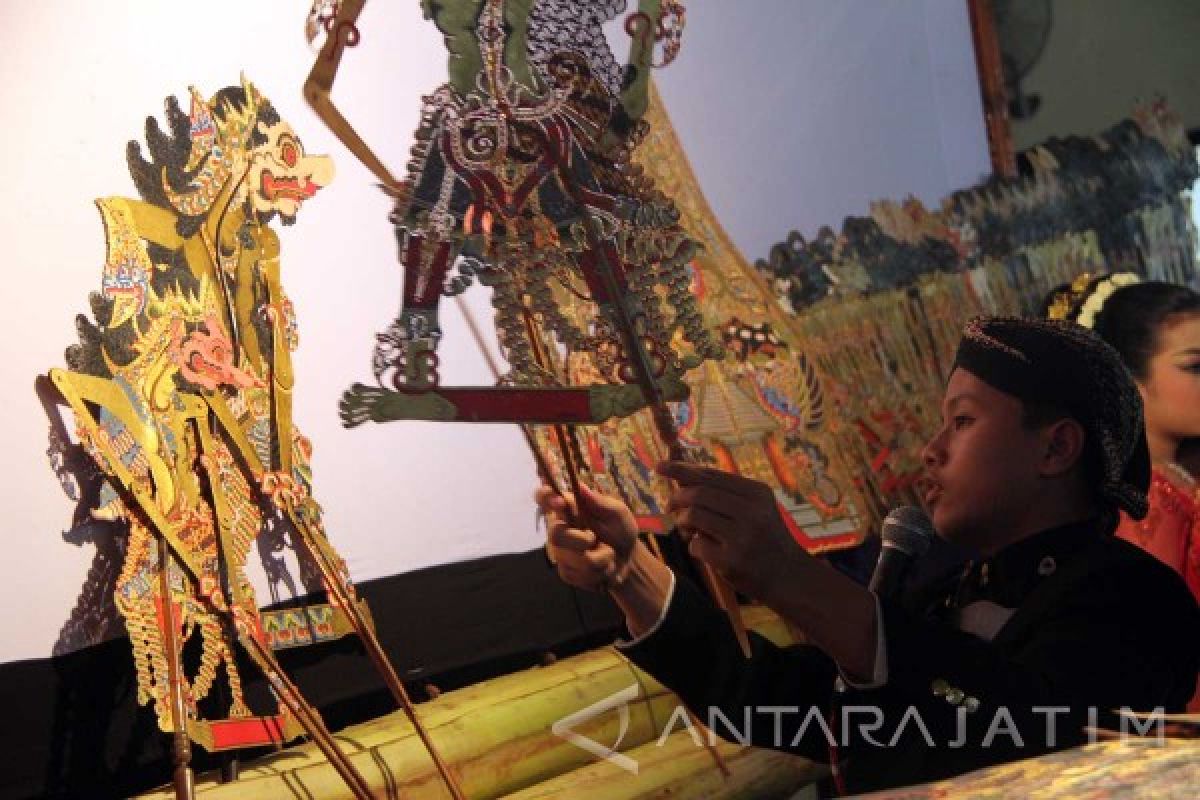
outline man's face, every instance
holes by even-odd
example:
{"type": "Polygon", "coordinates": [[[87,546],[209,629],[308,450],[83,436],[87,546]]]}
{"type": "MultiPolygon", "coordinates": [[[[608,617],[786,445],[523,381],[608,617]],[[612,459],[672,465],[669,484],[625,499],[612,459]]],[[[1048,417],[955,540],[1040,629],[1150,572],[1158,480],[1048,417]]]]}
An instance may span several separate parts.
{"type": "Polygon", "coordinates": [[[955,369],[948,383],[942,406],[943,425],[922,451],[930,485],[925,497],[936,530],[946,539],[987,551],[1036,495],[1039,459],[1044,445],[1037,431],[1028,429],[1023,422],[1023,404],[1019,399],[998,390],[963,369],[955,369]]]}

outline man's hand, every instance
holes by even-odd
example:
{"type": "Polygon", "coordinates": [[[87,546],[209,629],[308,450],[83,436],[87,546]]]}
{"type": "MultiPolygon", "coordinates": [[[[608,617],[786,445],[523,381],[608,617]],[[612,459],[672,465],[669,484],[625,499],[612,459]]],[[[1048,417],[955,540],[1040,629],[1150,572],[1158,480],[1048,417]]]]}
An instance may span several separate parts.
{"type": "Polygon", "coordinates": [[[664,462],[658,466],[659,473],[675,481],[678,487],[671,497],[668,508],[688,545],[690,554],[713,567],[737,589],[769,605],[779,591],[793,591],[796,587],[791,575],[798,561],[809,558],[793,538],[780,515],[774,492],[764,483],[717,470],[680,462],[664,462]]]}
{"type": "Polygon", "coordinates": [[[762,602],[804,631],[810,640],[834,659],[851,676],[868,679],[875,674],[877,620],[874,597],[865,589],[806,553],[790,534],[780,514],[773,491],[762,482],[680,462],[666,462],[658,466],[659,473],[675,481],[679,486],[669,505],[693,556],[711,565],[742,592],[762,602]]]}
{"type": "Polygon", "coordinates": [[[593,590],[619,585],[627,576],[631,557],[638,542],[636,521],[631,511],[619,500],[581,486],[581,503],[577,504],[573,495],[560,496],[547,486],[542,486],[535,492],[535,501],[547,516],[547,552],[563,580],[576,587],[593,590]]]}
{"type": "Polygon", "coordinates": [[[636,637],[651,629],[663,614],[670,594],[673,576],[668,567],[656,559],[639,540],[636,521],[631,511],[619,500],[582,487],[579,506],[571,495],[562,497],[546,485],[536,491],[534,499],[547,516],[547,551],[563,580],[576,587],[593,590],[606,589],[624,614],[628,630],[636,637]]]}

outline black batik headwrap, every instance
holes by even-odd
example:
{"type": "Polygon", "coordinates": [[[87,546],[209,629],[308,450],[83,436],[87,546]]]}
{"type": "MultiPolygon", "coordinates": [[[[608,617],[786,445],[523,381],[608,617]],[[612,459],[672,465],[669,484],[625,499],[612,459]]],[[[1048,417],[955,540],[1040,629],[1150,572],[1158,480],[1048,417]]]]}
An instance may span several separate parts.
{"type": "Polygon", "coordinates": [[[1116,351],[1091,331],[1071,322],[1053,320],[981,317],[967,323],[954,363],[997,389],[1027,402],[1063,408],[1084,427],[1091,445],[1084,450],[1100,482],[1099,495],[1136,519],[1144,518],[1148,510],[1147,494],[1151,477],[1151,465],[1145,436],[1142,403],[1135,382],[1116,351]]]}

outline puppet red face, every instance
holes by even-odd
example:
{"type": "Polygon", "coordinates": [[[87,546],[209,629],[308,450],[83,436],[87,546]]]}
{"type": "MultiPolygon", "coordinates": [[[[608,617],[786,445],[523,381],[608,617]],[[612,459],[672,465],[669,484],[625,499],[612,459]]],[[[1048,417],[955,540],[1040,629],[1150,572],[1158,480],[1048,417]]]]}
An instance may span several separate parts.
{"type": "Polygon", "coordinates": [[[286,218],[295,216],[303,202],[330,183],[334,171],[331,159],[325,155],[308,155],[290,125],[283,120],[272,125],[258,123],[256,131],[267,138],[267,142],[254,149],[246,179],[250,203],[257,212],[277,211],[286,218]]]}

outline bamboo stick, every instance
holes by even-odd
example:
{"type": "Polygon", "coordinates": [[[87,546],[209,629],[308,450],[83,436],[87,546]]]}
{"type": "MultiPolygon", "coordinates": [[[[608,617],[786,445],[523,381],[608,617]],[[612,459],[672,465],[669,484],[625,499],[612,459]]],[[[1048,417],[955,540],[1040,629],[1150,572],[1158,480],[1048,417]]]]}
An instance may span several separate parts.
{"type": "MultiPolygon", "coordinates": [[[[369,623],[365,618],[351,588],[345,583],[326,543],[324,533],[316,528],[305,507],[297,508],[291,504],[279,507],[292,523],[300,541],[318,570],[332,603],[343,610],[355,633],[363,643],[369,658],[397,702],[411,720],[452,797],[456,800],[465,800],[465,796],[448,765],[429,739],[416,713],[415,708],[369,623]]],[[[233,447],[260,485],[265,468],[229,413],[228,407],[218,395],[208,399],[208,404],[232,440],[233,447]]],[[[297,715],[298,720],[310,727],[304,720],[312,718],[323,731],[324,725],[318,713],[311,708],[296,688],[294,701],[302,706],[302,713],[297,715]]],[[[260,665],[267,664],[276,670],[277,677],[290,683],[269,652],[261,652],[256,658],[260,665]]],[[[361,781],[361,776],[355,777],[342,754],[331,755],[353,782],[361,781]]],[[[327,735],[317,734],[319,741],[336,751],[338,745],[327,735]]],[[[244,636],[244,642],[253,640],[244,636]]]]}

